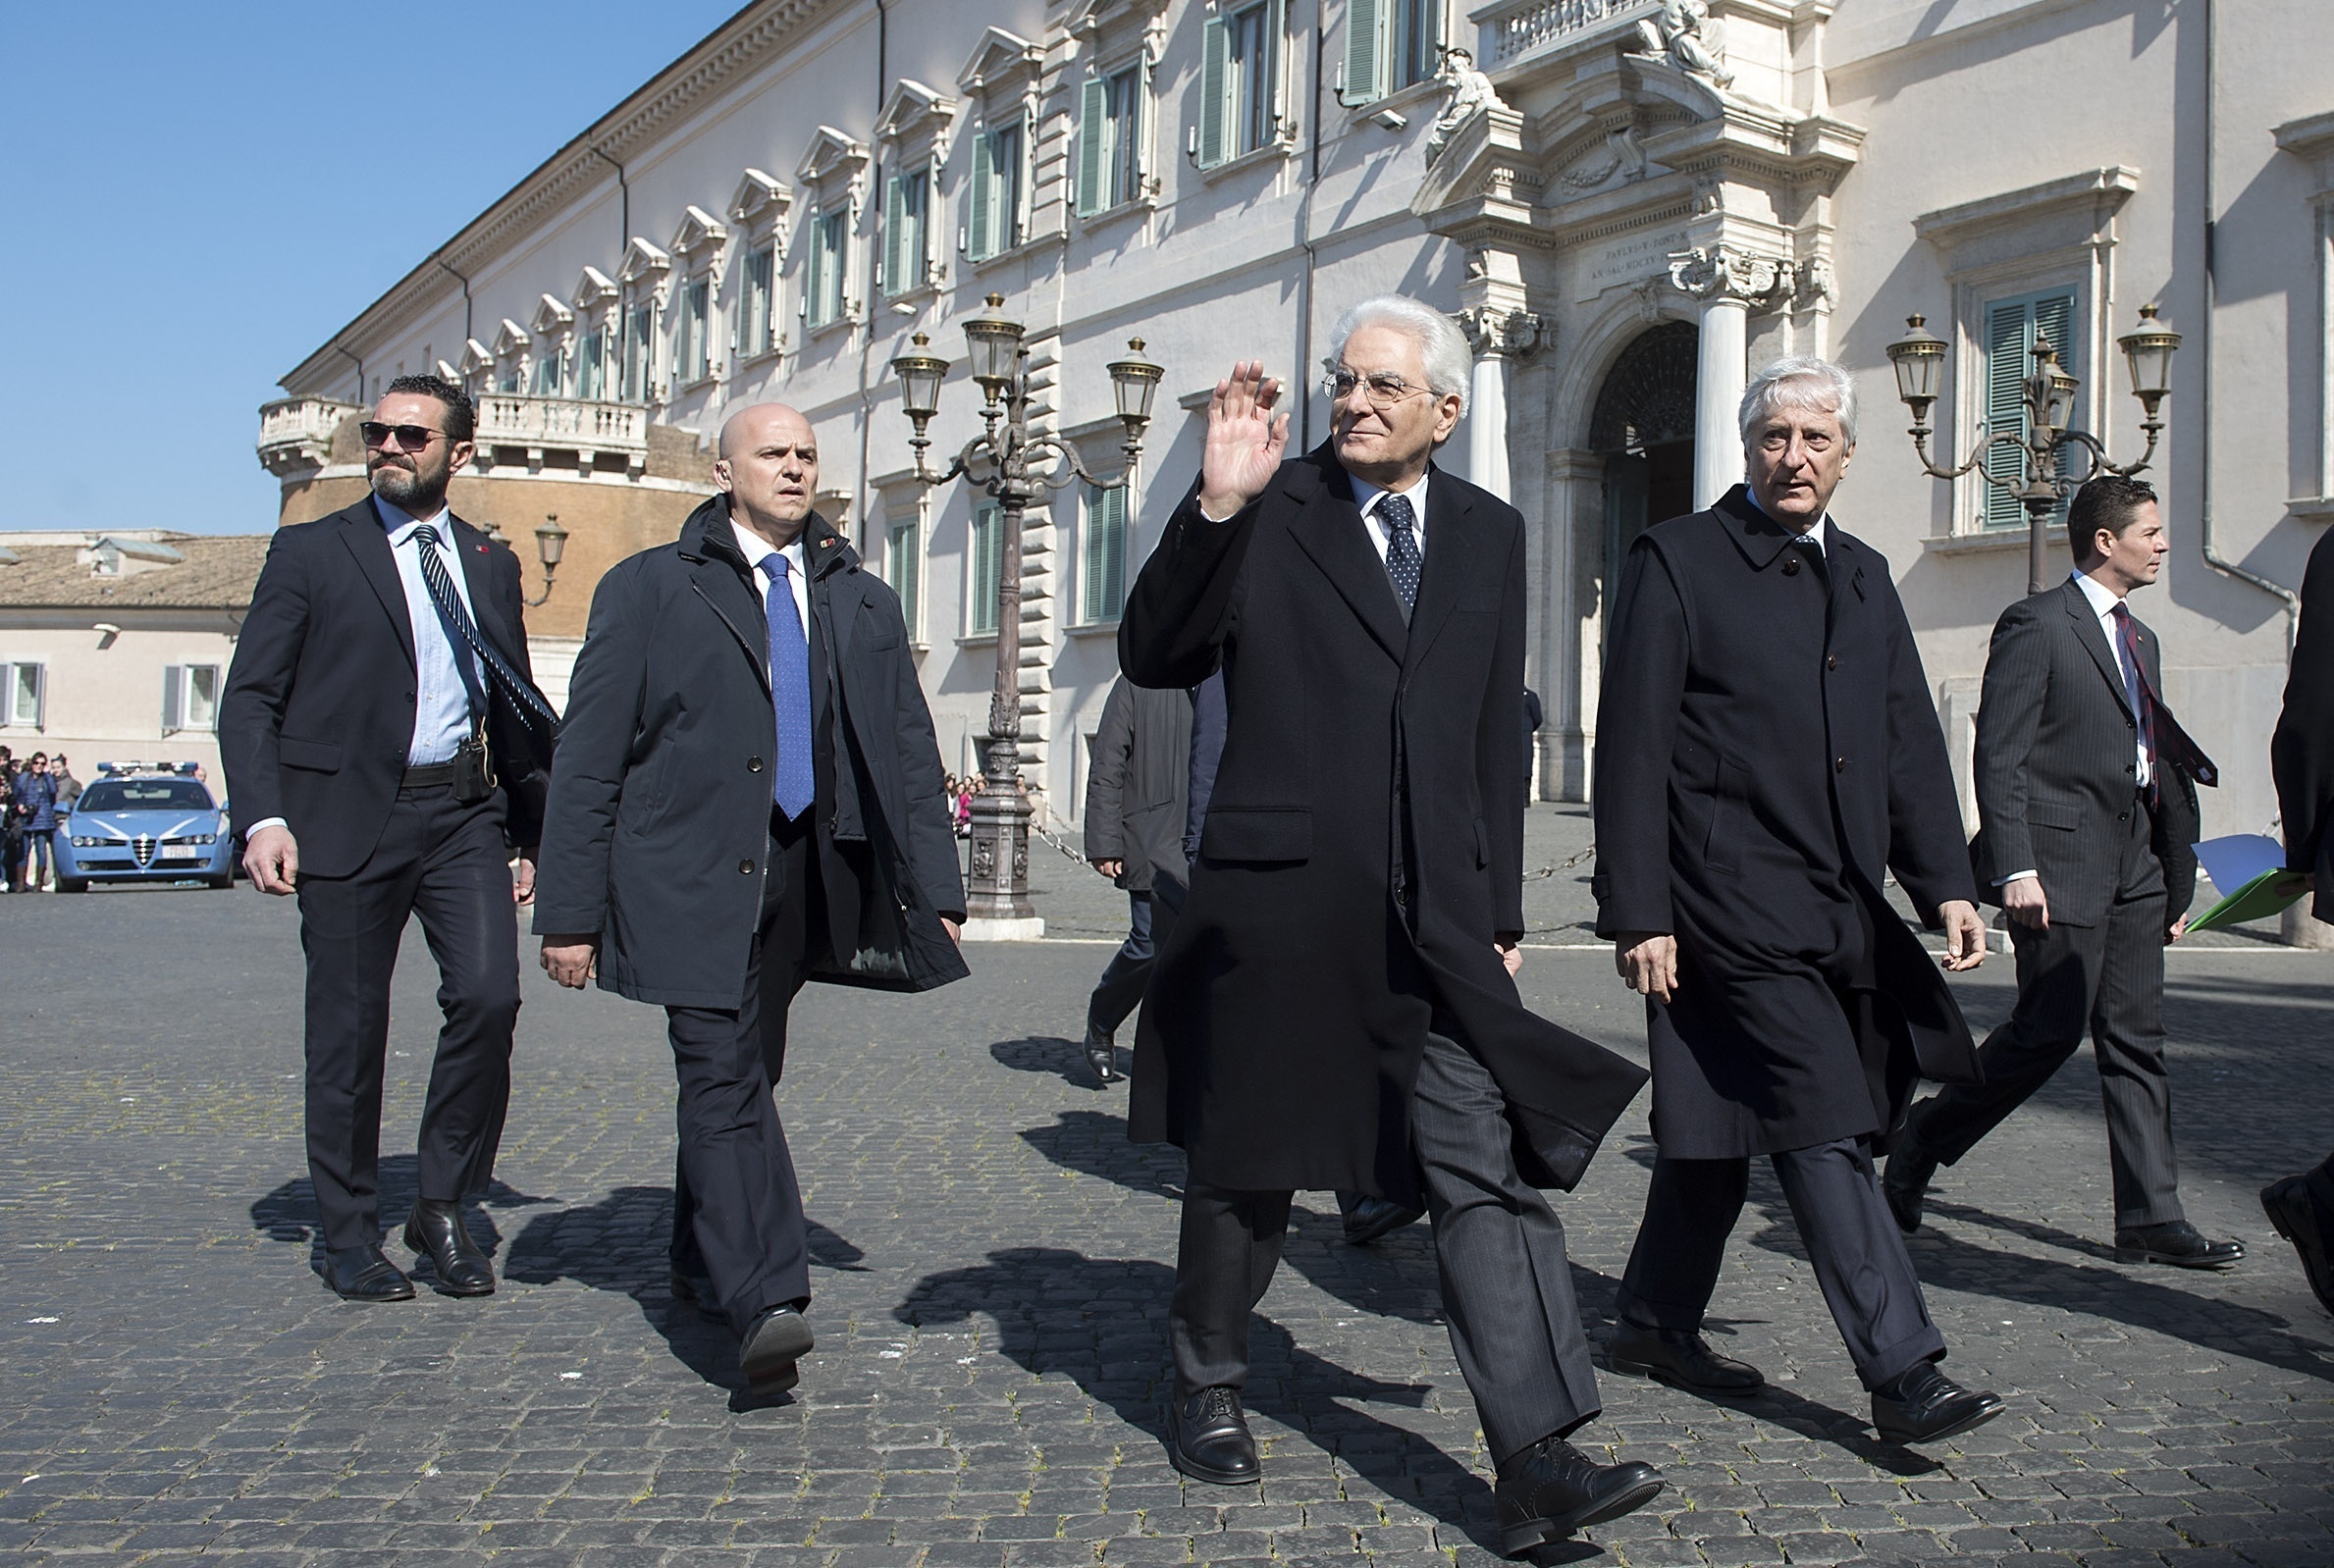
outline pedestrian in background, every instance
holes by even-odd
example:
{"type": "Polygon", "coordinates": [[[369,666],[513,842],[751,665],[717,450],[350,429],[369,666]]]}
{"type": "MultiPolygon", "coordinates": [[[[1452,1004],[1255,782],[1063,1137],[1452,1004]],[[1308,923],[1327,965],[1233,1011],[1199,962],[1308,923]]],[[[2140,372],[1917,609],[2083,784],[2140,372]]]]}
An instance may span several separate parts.
{"type": "MultiPolygon", "coordinates": [[[[2282,711],[2270,749],[2289,867],[2312,876],[2312,914],[2320,921],[2334,921],[2334,534],[2326,534],[2311,549],[2301,593],[2301,619],[2282,711]]],[[[2283,1178],[2260,1191],[2260,1201],[2279,1234],[2295,1246],[2313,1293],[2328,1312],[2334,1312],[2334,1152],[2311,1171],[2283,1178]]]]}
{"type": "Polygon", "coordinates": [[[64,754],[58,754],[52,760],[52,775],[57,781],[59,809],[69,812],[76,806],[83,788],[81,782],[71,773],[68,758],[64,754]]]}
{"type": "Polygon", "coordinates": [[[1193,711],[1192,697],[1183,689],[1153,690],[1134,687],[1122,675],[1109,691],[1092,746],[1085,804],[1085,852],[1090,864],[1129,895],[1128,936],[1108,964],[1090,996],[1084,1042],[1085,1057],[1102,1086],[1118,1080],[1114,1031],[1139,1005],[1153,966],[1153,881],[1166,876],[1181,882],[1190,874],[1182,849],[1189,795],[1193,711]]]}
{"type": "Polygon", "coordinates": [[[49,773],[46,755],[35,753],[14,785],[14,796],[22,818],[23,871],[18,891],[36,892],[51,878],[54,834],[57,823],[57,785],[49,773]]]}
{"type": "Polygon", "coordinates": [[[2156,635],[2130,612],[2128,595],[2156,581],[2171,544],[2151,488],[2132,478],[2103,474],[2085,483],[2070,501],[2068,529],[2075,569],[2064,583],[2006,607],[1993,628],[1977,721],[1973,769],[1981,825],[1974,852],[1983,896],[2004,909],[2018,965],[2016,1008],[1980,1047],[1981,1080],[1949,1085],[1913,1108],[1883,1183],[1899,1227],[1915,1230],[1928,1185],[1940,1165],[1954,1165],[2056,1073],[2089,1035],[2094,1048],[2107,1125],[2117,1260],[2222,1270],[2244,1258],[2242,1241],[2205,1237],[2186,1219],[2178,1188],[2162,1003],[2165,948],[2182,935],[2197,877],[2198,787],[2218,775],[2162,701],[2162,655],[2156,635]]]}
{"type": "Polygon", "coordinates": [[[518,562],[511,551],[450,511],[448,486],[474,456],[475,412],[466,392],[433,375],[398,376],[359,429],[372,494],[341,511],[274,533],[229,672],[218,717],[223,768],[236,806],[249,812],[242,862],[258,892],[296,898],[305,960],[305,1113],[309,1171],[323,1228],[325,1282],[345,1299],[371,1303],[411,1299],[412,1281],[381,1252],[378,1161],[392,977],[405,925],[417,915],[439,969],[440,1027],[417,1140],[417,1195],[402,1233],[406,1247],[430,1260],[440,1293],[475,1297],[496,1289],[491,1260],[468,1231],[462,1202],[489,1182],[508,1103],[512,1033],[519,1005],[516,907],[532,899],[543,770],[548,766],[557,717],[531,680],[518,562]]]}

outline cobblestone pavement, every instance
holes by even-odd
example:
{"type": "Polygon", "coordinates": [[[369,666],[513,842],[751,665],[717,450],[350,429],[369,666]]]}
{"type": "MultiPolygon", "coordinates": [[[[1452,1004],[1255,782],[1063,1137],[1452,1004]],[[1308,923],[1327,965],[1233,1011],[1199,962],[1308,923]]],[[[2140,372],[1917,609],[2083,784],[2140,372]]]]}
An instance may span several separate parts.
{"type": "MultiPolygon", "coordinates": [[[[299,959],[293,911],[246,892],[140,891],[0,901],[0,1546],[39,1562],[921,1565],[1218,1562],[1490,1563],[1488,1463],[1441,1325],[1426,1228],[1347,1249],[1327,1194],[1301,1196],[1284,1270],[1259,1310],[1252,1396],[1268,1478],[1246,1491],[1182,1483],[1162,1458],[1160,1399],[1179,1158],[1125,1142],[1122,1092],[1088,1088],[1072,1043],[1104,945],[1070,941],[974,950],[975,979],[925,999],[807,993],[780,1100],[814,1218],[816,1350],[795,1400],[746,1409],[730,1338],[666,1294],[672,1084],[658,1013],[599,994],[559,994],[530,970],[502,1182],[484,1214],[506,1283],[492,1299],[345,1306],[314,1280],[297,1091],[299,959]]],[[[1960,1378],[2005,1396],[2001,1420],[1923,1455],[1880,1444],[1775,1185],[1759,1172],[1716,1307],[1718,1343],[1768,1372],[1771,1392],[1735,1408],[1606,1373],[1607,1413],[1580,1440],[1661,1466],[1671,1486],[1648,1510],[1591,1533],[1568,1556],[1612,1563],[2334,1564],[2334,1332],[2253,1194],[2334,1144],[2334,961],[2241,939],[2173,957],[2170,1007],[2188,1205],[2206,1230],[2243,1237],[2253,1256],[2224,1277],[2115,1264],[2095,1073],[2081,1061],[1940,1185],[1915,1255],[1960,1378]]],[[[1591,1336],[1603,1340],[1651,1157],[1640,1103],[1577,1193],[1560,1199],[1591,1336]]],[[[395,1001],[385,1216],[395,1228],[412,1195],[410,1144],[434,1026],[433,970],[412,939],[395,1001]]],[[[1526,994],[1550,1016],[1638,1053],[1642,1023],[1602,954],[1550,947],[1529,957],[1526,994]]],[[[1117,896],[1044,851],[1054,931],[1110,930],[1117,896]]],[[[1566,870],[1533,885],[1538,941],[1574,942],[1586,899],[1566,870]]],[[[2007,1008],[2008,966],[1995,962],[1962,989],[1981,1028],[2007,1008]]],[[[1536,810],[1534,849],[1578,839],[1579,821],[1536,810]]]]}

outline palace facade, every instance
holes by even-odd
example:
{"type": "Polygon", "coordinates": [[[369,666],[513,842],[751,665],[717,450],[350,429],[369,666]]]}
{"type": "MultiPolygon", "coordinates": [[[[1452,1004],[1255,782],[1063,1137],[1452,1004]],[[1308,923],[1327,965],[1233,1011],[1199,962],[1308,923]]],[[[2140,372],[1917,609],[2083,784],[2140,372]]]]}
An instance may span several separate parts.
{"type": "MultiPolygon", "coordinates": [[[[1196,469],[1205,394],[1236,356],[1311,385],[1339,310],[1366,294],[1401,290],[1452,311],[1478,350],[1471,405],[1444,464],[1512,498],[1531,525],[1531,683],[1545,698],[1539,793],[1582,799],[1601,722],[1596,701],[1607,587],[1637,530],[1712,497],[1741,472],[1734,410],[1750,369],[1785,352],[1834,356],[1859,376],[1862,441],[1834,515],[1892,561],[1963,776],[1990,623],[2027,587],[2026,515],[2000,487],[1923,474],[1885,350],[1917,312],[1948,345],[1933,451],[1951,458],[2022,421],[2016,384],[2040,332],[2081,383],[2073,421],[2128,462],[2145,444],[2118,341],[2150,303],[2182,337],[2152,466],[2176,544],[2163,583],[2136,602],[2164,638],[2167,698],[2224,772],[2205,809],[2211,832],[2263,831],[2276,813],[2266,761],[2304,556],[2334,512],[2334,8],[2310,0],[756,0],[557,152],[292,369],[261,416],[260,458],[283,482],[282,522],[319,516],[363,493],[355,415],[395,374],[431,369],[469,384],[481,402],[480,453],[454,503],[511,539],[539,595],[533,531],[556,515],[566,552],[532,627],[556,686],[605,566],[672,533],[710,488],[710,443],[728,409],[772,397],[802,408],[821,435],[825,511],[904,598],[947,762],[974,767],[993,678],[997,513],[976,490],[919,486],[889,362],[920,333],[956,363],[931,433],[943,455],[981,429],[960,327],[992,293],[1027,330],[1045,423],[1113,474],[1121,436],[1105,366],[1136,338],[1168,374],[1129,489],[1065,488],[1030,519],[1021,602],[1025,767],[1057,822],[1077,815],[1126,586],[1196,469]]],[[[1316,389],[1296,404],[1296,441],[1324,440],[1328,409],[1316,389]]]]}

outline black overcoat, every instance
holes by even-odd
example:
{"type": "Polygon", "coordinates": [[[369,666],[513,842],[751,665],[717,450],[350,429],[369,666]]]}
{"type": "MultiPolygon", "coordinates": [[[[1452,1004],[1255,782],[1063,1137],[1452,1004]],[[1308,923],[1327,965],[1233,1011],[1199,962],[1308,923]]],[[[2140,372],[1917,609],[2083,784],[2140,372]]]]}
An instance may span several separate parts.
{"type": "Polygon", "coordinates": [[[1128,678],[1142,686],[1190,688],[1222,667],[1228,721],[1187,904],[1160,955],[1138,1031],[1130,1135],[1184,1147],[1193,1179],[1234,1189],[1352,1189],[1415,1201],[1417,1182],[1407,1133],[1408,1100],[1426,1032],[1438,1017],[1480,1057],[1505,1091],[1521,1170],[1539,1184],[1569,1187],[1645,1076],[1634,1065],[1527,1012],[1494,949],[1494,937],[1522,931],[1524,536],[1519,514],[1488,493],[1436,470],[1427,491],[1423,576],[1408,626],[1354,503],[1349,479],[1325,447],[1283,465],[1264,495],[1230,520],[1211,523],[1189,495],[1136,583],[1122,620],[1119,651],[1128,678]]]}
{"type": "MultiPolygon", "coordinates": [[[[599,984],[630,998],[667,1006],[738,1008],[766,872],[775,737],[763,602],[734,539],[723,496],[693,512],[675,543],[634,554],[602,577],[574,672],[552,781],[537,885],[534,930],[541,935],[600,934],[599,984]]],[[[814,816],[832,950],[814,956],[811,978],[898,990],[926,990],[968,972],[938,919],[962,916],[964,898],[935,742],[896,596],[816,513],[806,528],[817,794],[814,816]]]]}
{"type": "Polygon", "coordinates": [[[1679,990],[1669,1006],[1647,1001],[1654,1082],[1653,1131],[1665,1157],[1738,1158],[1893,1130],[1918,1074],[1941,1081],[1975,1081],[1975,1044],[1942,973],[1881,893],[1891,868],[1925,920],[1975,892],[1943,739],[1902,605],[1882,555],[1833,526],[1826,567],[1814,568],[1737,485],[1713,508],[1649,528],[1631,548],[1617,596],[1600,701],[1594,787],[1600,934],[1673,933],[1678,943],[1679,990]]]}
{"type": "Polygon", "coordinates": [[[2300,626],[2280,717],[2271,742],[2271,757],[2289,867],[2314,873],[2313,915],[2334,922],[2334,533],[2328,533],[2312,548],[2304,578],[2300,626]]]}
{"type": "MultiPolygon", "coordinates": [[[[400,574],[371,496],[338,512],[275,532],[243,621],[222,698],[218,735],[228,793],[238,825],[284,817],[298,845],[301,873],[328,878],[350,875],[370,858],[390,817],[409,753],[416,709],[414,631],[400,574]]],[[[462,565],[474,624],[520,678],[532,681],[518,563],[511,550],[450,512],[453,548],[462,565]]],[[[488,731],[500,777],[506,836],[518,847],[533,848],[541,834],[543,774],[549,766],[547,738],[533,735],[498,685],[488,679],[488,731]]]]}

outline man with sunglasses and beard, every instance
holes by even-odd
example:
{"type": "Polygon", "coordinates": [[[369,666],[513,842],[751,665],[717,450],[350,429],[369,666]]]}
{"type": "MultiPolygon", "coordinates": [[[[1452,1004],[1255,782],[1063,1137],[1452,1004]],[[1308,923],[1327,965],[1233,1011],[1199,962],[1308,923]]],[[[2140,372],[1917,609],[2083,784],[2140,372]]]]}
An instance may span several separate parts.
{"type": "Polygon", "coordinates": [[[369,1303],[411,1299],[412,1282],[380,1249],[378,1151],[391,977],[405,921],[416,914],[440,971],[443,1015],[417,1144],[418,1195],[403,1230],[405,1245],[429,1259],[440,1293],[476,1297],[496,1288],[490,1260],[466,1229],[460,1202],[489,1180],[504,1116],[518,989],[516,906],[530,902],[545,774],[557,720],[531,680],[518,563],[512,552],[450,512],[448,487],[473,455],[474,410],[464,391],[435,376],[398,376],[361,428],[372,495],[334,515],[278,531],[255,588],[223,697],[219,727],[223,763],[245,837],[244,866],[259,892],[297,897],[306,964],[305,1096],[308,1162],[322,1223],[325,1282],[345,1299],[369,1303]]]}

